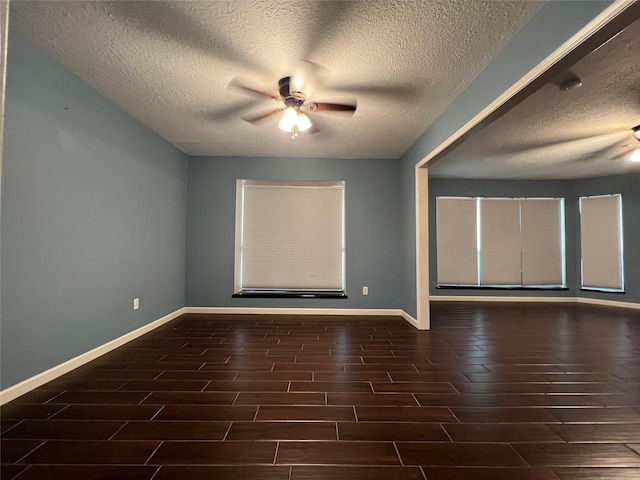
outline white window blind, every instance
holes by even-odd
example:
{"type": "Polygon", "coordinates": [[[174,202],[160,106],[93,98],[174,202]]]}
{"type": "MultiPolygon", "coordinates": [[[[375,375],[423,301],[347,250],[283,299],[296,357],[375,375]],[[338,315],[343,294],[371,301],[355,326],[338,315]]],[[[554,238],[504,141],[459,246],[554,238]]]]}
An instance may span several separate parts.
{"type": "Polygon", "coordinates": [[[563,218],[563,199],[520,199],[521,214],[520,221],[522,265],[522,286],[548,285],[564,285],[563,218]]]}
{"type": "Polygon", "coordinates": [[[477,231],[476,216],[477,203],[475,198],[462,198],[440,197],[436,199],[437,245],[437,273],[438,283],[442,285],[477,285],[478,281],[477,248],[476,231],[477,231]]]}
{"type": "Polygon", "coordinates": [[[344,290],[344,182],[303,182],[285,183],[238,181],[238,207],[236,253],[236,289],[267,290],[344,290]]]}
{"type": "Polygon", "coordinates": [[[494,199],[482,198],[480,204],[480,285],[521,285],[520,225],[519,200],[506,198],[494,199]]]}
{"type": "Polygon", "coordinates": [[[564,215],[564,200],[560,198],[523,198],[436,197],[437,278],[439,286],[538,287],[561,287],[565,286],[564,215]]]}
{"type": "Polygon", "coordinates": [[[623,271],[622,217],[622,210],[621,195],[615,195],[584,197],[580,197],[580,221],[582,268],[582,288],[620,291],[624,290],[623,271]]]}

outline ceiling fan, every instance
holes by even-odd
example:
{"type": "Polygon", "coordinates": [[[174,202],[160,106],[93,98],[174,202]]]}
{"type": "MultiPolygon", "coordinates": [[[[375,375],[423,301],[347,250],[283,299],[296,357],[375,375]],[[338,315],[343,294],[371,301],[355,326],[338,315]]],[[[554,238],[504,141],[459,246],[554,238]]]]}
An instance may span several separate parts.
{"type": "Polygon", "coordinates": [[[278,81],[278,95],[248,86],[238,79],[233,79],[229,86],[245,94],[265,98],[270,98],[282,103],[279,107],[268,111],[242,116],[243,120],[253,124],[258,123],[280,113],[284,112],[278,126],[282,130],[290,132],[292,139],[298,138],[299,132],[310,130],[313,126],[313,133],[319,131],[318,126],[313,124],[307,113],[312,112],[343,112],[352,114],[356,111],[357,103],[331,103],[310,101],[302,91],[292,90],[292,76],[285,76],[278,81]]]}

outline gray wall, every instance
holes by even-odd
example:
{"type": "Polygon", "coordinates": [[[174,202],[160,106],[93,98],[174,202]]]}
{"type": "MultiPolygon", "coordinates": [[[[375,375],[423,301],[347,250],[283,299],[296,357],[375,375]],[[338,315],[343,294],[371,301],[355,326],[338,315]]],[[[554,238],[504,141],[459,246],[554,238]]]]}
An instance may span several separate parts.
{"type": "MultiPolygon", "coordinates": [[[[623,226],[624,235],[623,240],[624,256],[625,294],[584,291],[580,292],[580,296],[590,298],[597,298],[618,301],[640,303],[640,173],[635,174],[620,175],[601,178],[579,180],[575,182],[575,191],[576,197],[589,195],[612,194],[620,193],[622,196],[623,226]]],[[[579,273],[579,244],[578,246],[576,270],[579,273]]],[[[573,214],[578,215],[577,209],[573,214]]]]}
{"type": "Polygon", "coordinates": [[[222,157],[189,159],[186,283],[186,301],[188,306],[289,307],[332,308],[400,308],[404,287],[403,280],[400,188],[398,160],[262,158],[222,157]],[[346,284],[348,299],[278,299],[232,298],[234,282],[235,203],[236,179],[307,180],[346,180],[346,284]],[[362,286],[369,286],[369,296],[362,296],[362,286]]]}
{"type": "Polygon", "coordinates": [[[524,296],[562,296],[596,298],[618,301],[640,303],[640,221],[640,217],[637,213],[640,209],[640,174],[631,174],[592,179],[553,181],[472,180],[430,179],[429,184],[429,208],[430,288],[431,295],[524,296]],[[556,291],[484,289],[436,289],[437,277],[437,266],[435,200],[436,196],[471,196],[520,197],[565,197],[565,209],[567,280],[568,291],[556,291]],[[580,290],[580,220],[578,202],[579,196],[622,193],[623,203],[625,294],[586,291],[580,290]]]}
{"type": "Polygon", "coordinates": [[[11,34],[9,42],[2,196],[2,244],[1,248],[2,314],[2,389],[10,386],[170,313],[184,305],[184,252],[186,212],[186,157],[101,96],[68,71],[17,36],[11,34]],[[133,297],[140,297],[141,307],[137,312],[132,309],[133,297]]]}

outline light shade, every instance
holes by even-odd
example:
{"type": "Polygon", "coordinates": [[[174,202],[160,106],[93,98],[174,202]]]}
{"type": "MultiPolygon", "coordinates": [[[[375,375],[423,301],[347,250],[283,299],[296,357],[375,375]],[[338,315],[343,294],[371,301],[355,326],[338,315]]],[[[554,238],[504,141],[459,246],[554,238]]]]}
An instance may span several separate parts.
{"type": "Polygon", "coordinates": [[[298,121],[298,113],[294,107],[288,107],[285,111],[283,116],[278,126],[282,130],[287,131],[291,131],[298,121]]]}
{"type": "Polygon", "coordinates": [[[312,124],[308,116],[301,112],[298,107],[290,106],[286,108],[282,118],[278,125],[281,130],[291,132],[292,139],[298,137],[298,131],[304,131],[311,128],[312,124]]]}
{"type": "Polygon", "coordinates": [[[302,113],[298,113],[297,118],[298,131],[304,131],[309,129],[312,125],[310,120],[306,114],[302,113]]]}
{"type": "Polygon", "coordinates": [[[634,162],[640,162],[640,147],[638,147],[632,152],[629,159],[634,162]]]}

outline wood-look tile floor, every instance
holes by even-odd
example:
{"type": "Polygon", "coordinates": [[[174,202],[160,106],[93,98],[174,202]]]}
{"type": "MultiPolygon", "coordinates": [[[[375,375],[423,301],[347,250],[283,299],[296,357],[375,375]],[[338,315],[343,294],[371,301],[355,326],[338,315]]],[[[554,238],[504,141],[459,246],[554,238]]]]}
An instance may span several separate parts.
{"type": "Polygon", "coordinates": [[[432,331],[420,333],[400,318],[186,315],[2,407],[2,479],[117,479],[121,480],[218,479],[340,479],[515,480],[640,479],[640,312],[608,308],[526,304],[441,304],[432,305],[432,331]]]}

